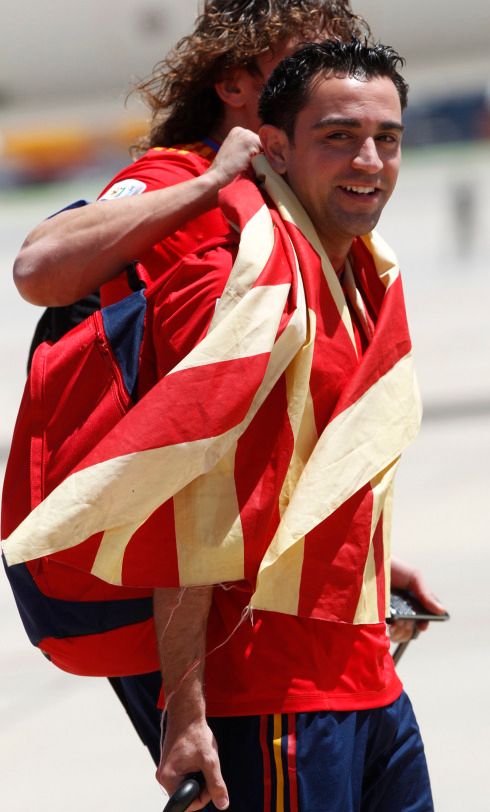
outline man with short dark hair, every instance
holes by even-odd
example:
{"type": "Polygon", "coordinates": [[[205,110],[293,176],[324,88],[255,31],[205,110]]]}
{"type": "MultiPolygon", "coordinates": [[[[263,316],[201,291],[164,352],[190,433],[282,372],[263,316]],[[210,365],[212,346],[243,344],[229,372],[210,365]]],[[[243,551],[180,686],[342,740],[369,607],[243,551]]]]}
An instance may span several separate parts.
{"type": "MultiPolygon", "coordinates": [[[[397,70],[402,61],[393,49],[354,42],[312,44],[282,62],[271,75],[260,100],[261,140],[270,166],[287,182],[288,188],[264,170],[266,187],[282,216],[282,227],[272,215],[284,241],[290,236],[298,260],[309,320],[306,341],[260,409],[270,415],[255,418],[234,457],[234,477],[240,494],[240,476],[249,480],[247,501],[239,511],[244,535],[253,515],[255,544],[262,549],[273,539],[256,574],[226,589],[157,590],[154,598],[166,701],[166,734],[157,777],[170,792],[187,772],[203,770],[208,786],[192,809],[202,808],[210,796],[216,808],[226,808],[228,793],[232,812],[284,809],[329,812],[362,810],[428,812],[433,808],[423,747],[415,718],[389,656],[384,617],[389,568],[388,516],[392,479],[400,451],[418,423],[418,396],[411,377],[410,352],[399,274],[391,254],[372,231],[395,186],[398,174],[407,86],[397,70]],[[252,606],[254,623],[240,620],[243,609],[252,606]],[[286,425],[296,438],[289,452],[286,425]],[[281,449],[289,463],[274,462],[281,449]],[[282,506],[276,516],[270,513],[277,499],[282,506]],[[257,449],[261,442],[268,447],[264,458],[257,449]],[[262,462],[246,475],[258,454],[262,462]],[[298,416],[293,405],[304,397],[298,416]]],[[[202,325],[207,318],[196,303],[195,320],[202,325]]],[[[226,294],[219,283],[210,300],[226,294]]],[[[221,487],[228,489],[225,467],[221,487]]]]}

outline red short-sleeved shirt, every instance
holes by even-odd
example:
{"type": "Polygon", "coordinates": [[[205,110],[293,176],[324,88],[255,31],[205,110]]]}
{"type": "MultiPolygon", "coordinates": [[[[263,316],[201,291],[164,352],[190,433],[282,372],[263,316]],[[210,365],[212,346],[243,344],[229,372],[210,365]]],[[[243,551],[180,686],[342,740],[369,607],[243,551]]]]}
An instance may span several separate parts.
{"type": "MultiPolygon", "coordinates": [[[[277,613],[254,611],[253,625],[249,618],[240,624],[243,609],[248,605],[252,586],[242,582],[229,589],[216,588],[208,626],[208,658],[206,662],[206,692],[208,714],[218,716],[307,711],[324,709],[345,710],[365,709],[389,704],[400,695],[402,687],[393,666],[385,624],[354,625],[299,618],[277,613]]],[[[154,312],[154,338],[157,355],[158,376],[164,375],[205,335],[232,265],[233,251],[219,247],[207,253],[198,264],[192,256],[184,260],[163,283],[154,312]]],[[[358,337],[358,347],[366,343],[358,337]]]]}
{"type": "MultiPolygon", "coordinates": [[[[350,710],[383,706],[395,700],[403,689],[394,669],[384,624],[354,625],[306,619],[268,612],[255,611],[253,621],[240,622],[243,608],[248,604],[251,593],[250,585],[241,584],[229,590],[216,589],[208,627],[208,651],[217,650],[208,657],[206,668],[207,707],[209,715],[234,715],[331,709],[350,710]]],[[[164,375],[202,339],[207,330],[231,267],[236,239],[218,209],[212,209],[154,246],[139,259],[146,268],[150,281],[165,276],[154,314],[154,339],[157,350],[157,376],[164,375]],[[219,247],[206,252],[205,245],[216,239],[229,242],[228,249],[219,247]]],[[[151,149],[137,161],[118,174],[102,193],[101,198],[107,199],[164,188],[201,175],[213,160],[216,145],[201,143],[181,147],[151,149]]],[[[128,293],[125,277],[121,276],[104,286],[101,292],[103,305],[110,304],[128,293]]],[[[358,348],[366,343],[357,332],[358,348]]]]}

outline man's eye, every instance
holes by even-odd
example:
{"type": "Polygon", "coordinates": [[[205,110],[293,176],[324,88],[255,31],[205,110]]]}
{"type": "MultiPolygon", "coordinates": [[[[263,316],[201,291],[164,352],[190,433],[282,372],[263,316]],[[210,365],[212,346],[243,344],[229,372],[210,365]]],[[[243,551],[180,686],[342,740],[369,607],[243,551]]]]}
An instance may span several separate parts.
{"type": "Polygon", "coordinates": [[[387,134],[380,134],[377,138],[377,140],[386,143],[395,144],[399,143],[400,139],[401,138],[397,135],[393,134],[387,134]]]}
{"type": "Polygon", "coordinates": [[[327,140],[345,140],[349,138],[349,134],[345,132],[335,132],[327,135],[327,140]]]}

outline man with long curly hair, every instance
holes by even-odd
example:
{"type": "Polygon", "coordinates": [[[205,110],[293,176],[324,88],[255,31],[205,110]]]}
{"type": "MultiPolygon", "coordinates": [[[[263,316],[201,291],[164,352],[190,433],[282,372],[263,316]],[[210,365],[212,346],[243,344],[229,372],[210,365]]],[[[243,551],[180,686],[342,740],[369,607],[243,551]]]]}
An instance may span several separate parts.
{"type": "MultiPolygon", "coordinates": [[[[261,135],[265,156],[254,160],[260,188],[241,177],[219,200],[241,235],[238,256],[228,247],[210,257],[193,257],[163,291],[157,310],[175,323],[191,300],[192,314],[171,342],[178,359],[192,329],[199,342],[195,361],[213,384],[201,386],[196,400],[215,436],[225,423],[216,421],[214,407],[235,414],[238,409],[230,390],[239,391],[260,357],[259,387],[250,397],[254,416],[249,424],[244,407],[236,421],[246,428],[228,452],[173,499],[176,532],[185,568],[185,545],[205,551],[192,571],[194,589],[155,591],[155,616],[166,699],[166,729],[157,777],[172,792],[187,773],[202,770],[207,784],[191,810],[231,809],[236,812],[432,812],[433,805],[422,741],[411,706],[394,669],[385,623],[389,559],[389,517],[392,479],[408,438],[416,435],[420,414],[399,272],[392,253],[373,230],[396,185],[401,158],[402,116],[409,90],[398,70],[403,61],[392,48],[379,44],[370,47],[356,40],[310,43],[277,65],[260,97],[261,135]],[[266,350],[265,329],[277,324],[282,358],[290,339],[294,345],[283,377],[275,377],[277,358],[266,350]],[[238,547],[236,578],[215,577],[221,550],[229,555],[235,541],[238,547]],[[298,346],[294,341],[303,305],[308,314],[298,346]],[[268,204],[271,212],[271,238],[262,218],[268,204]],[[258,548],[267,552],[256,570],[254,557],[258,548]]],[[[174,370],[192,372],[191,353],[174,370]]],[[[169,353],[163,337],[160,362],[169,353]]],[[[181,379],[181,399],[188,379],[181,379]]]]}
{"type": "MultiPolygon", "coordinates": [[[[204,213],[212,212],[217,202],[217,192],[249,164],[250,157],[261,148],[254,132],[258,124],[257,102],[262,84],[278,61],[302,42],[330,36],[348,40],[352,35],[369,35],[366,22],[351,11],[349,0],[207,0],[192,33],[182,39],[139,88],[152,112],[150,131],[142,146],[149,151],[115,178],[102,195],[107,202],[65,212],[37,226],[27,237],[14,265],[14,278],[21,295],[32,303],[45,306],[64,306],[88,295],[135,259],[141,260],[153,278],[166,271],[196,243],[187,224],[204,213]],[[186,236],[175,237],[175,232],[186,223],[186,236]]],[[[198,221],[199,240],[219,226],[215,212],[198,221]]],[[[112,290],[103,299],[103,303],[112,300],[112,290]]]]}

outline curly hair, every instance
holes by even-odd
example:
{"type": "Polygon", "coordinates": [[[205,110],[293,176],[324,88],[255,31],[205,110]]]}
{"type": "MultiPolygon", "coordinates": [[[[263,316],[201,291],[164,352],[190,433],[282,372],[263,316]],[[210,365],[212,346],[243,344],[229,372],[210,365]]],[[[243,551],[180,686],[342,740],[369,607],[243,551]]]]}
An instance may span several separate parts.
{"type": "Polygon", "coordinates": [[[370,36],[367,22],[351,11],[349,0],[205,0],[202,14],[198,18],[193,32],[179,41],[167,57],[156,65],[150,77],[136,86],[152,113],[150,133],[140,145],[141,149],[195,141],[210,133],[219,122],[223,113],[222,103],[215,91],[214,84],[221,79],[225,71],[234,67],[245,67],[252,73],[259,72],[254,59],[292,37],[303,43],[325,31],[334,39],[348,40],[353,36],[370,36]]]}

